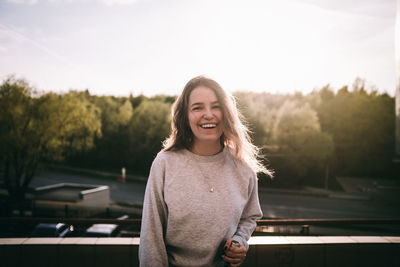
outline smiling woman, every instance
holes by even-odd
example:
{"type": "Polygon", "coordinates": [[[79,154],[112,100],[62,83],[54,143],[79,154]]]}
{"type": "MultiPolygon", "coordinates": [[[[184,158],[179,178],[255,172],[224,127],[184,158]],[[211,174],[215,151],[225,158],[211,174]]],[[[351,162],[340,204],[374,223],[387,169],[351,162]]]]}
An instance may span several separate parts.
{"type": "Polygon", "coordinates": [[[258,150],[250,141],[247,128],[242,124],[234,99],[224,91],[218,83],[211,79],[199,75],[187,83],[183,91],[174,104],[173,109],[172,133],[164,143],[164,148],[157,156],[152,165],[146,189],[143,210],[139,253],[141,266],[226,266],[238,266],[244,261],[248,248],[248,241],[256,225],[256,220],[262,217],[258,196],[256,172],[271,173],[257,160],[258,150]]]}

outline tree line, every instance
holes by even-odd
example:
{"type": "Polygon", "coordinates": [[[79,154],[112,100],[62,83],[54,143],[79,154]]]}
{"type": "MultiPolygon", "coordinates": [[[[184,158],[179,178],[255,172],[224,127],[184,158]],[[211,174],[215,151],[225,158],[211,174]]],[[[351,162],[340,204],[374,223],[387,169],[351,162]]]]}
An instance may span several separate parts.
{"type": "Polygon", "coordinates": [[[379,93],[376,89],[366,88],[364,80],[357,78],[351,88],[344,86],[337,91],[327,85],[306,95],[299,93],[286,95],[263,93],[235,93],[238,101],[253,130],[253,138],[257,145],[263,147],[270,165],[276,172],[277,184],[284,185],[304,185],[325,186],[325,177],[348,176],[380,179],[385,178],[389,179],[395,178],[399,170],[393,161],[395,153],[395,99],[386,93],[379,93]]]}
{"type": "MultiPolygon", "coordinates": [[[[49,163],[59,162],[78,167],[112,170],[119,170],[123,167],[127,168],[128,173],[147,175],[152,161],[161,147],[161,143],[170,134],[171,106],[177,96],[160,95],[149,97],[143,95],[124,97],[90,95],[88,90],[81,92],[71,90],[66,94],[46,93],[39,93],[24,80],[8,77],[0,86],[0,160],[4,185],[11,196],[17,199],[22,198],[34,176],[39,164],[45,162],[49,163]]],[[[239,108],[243,114],[252,133],[253,141],[262,149],[266,164],[275,171],[275,178],[271,181],[261,178],[260,183],[273,183],[279,186],[301,186],[305,185],[324,186],[325,177],[346,176],[385,178],[395,178],[396,167],[392,162],[395,144],[395,121],[394,98],[389,95],[370,88],[365,88],[364,80],[356,79],[351,89],[345,86],[336,91],[328,85],[305,95],[300,93],[290,94],[279,94],[244,92],[235,92],[239,108]]]]}

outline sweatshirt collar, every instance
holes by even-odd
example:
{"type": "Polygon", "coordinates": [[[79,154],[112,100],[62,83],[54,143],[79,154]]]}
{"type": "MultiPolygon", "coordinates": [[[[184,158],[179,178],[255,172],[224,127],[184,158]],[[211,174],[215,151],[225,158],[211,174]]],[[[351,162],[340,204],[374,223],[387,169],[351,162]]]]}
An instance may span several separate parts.
{"type": "Polygon", "coordinates": [[[203,163],[210,162],[218,162],[223,160],[225,156],[225,155],[227,152],[225,147],[222,151],[214,155],[208,156],[203,156],[195,154],[187,149],[184,149],[184,154],[193,160],[197,162],[205,162],[203,163]]]}

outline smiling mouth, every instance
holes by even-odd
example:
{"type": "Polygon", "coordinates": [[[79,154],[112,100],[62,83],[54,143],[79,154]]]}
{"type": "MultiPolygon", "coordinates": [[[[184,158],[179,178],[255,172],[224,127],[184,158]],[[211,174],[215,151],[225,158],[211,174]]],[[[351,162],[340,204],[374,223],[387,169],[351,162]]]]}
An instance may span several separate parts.
{"type": "Polygon", "coordinates": [[[207,123],[209,124],[204,124],[200,125],[201,128],[206,129],[211,129],[216,127],[217,125],[213,123],[207,123]]]}

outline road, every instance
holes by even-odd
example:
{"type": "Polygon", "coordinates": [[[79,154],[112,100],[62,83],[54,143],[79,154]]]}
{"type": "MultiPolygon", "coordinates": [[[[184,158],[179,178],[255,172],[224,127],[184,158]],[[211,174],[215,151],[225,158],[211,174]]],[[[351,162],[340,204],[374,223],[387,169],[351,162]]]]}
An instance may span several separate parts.
{"type": "Polygon", "coordinates": [[[60,172],[52,171],[42,171],[35,177],[31,184],[32,187],[36,187],[54,184],[59,183],[76,183],[80,184],[101,185],[105,185],[109,186],[110,190],[110,197],[113,201],[120,202],[143,203],[145,187],[145,183],[141,182],[135,183],[131,182],[123,183],[120,182],[116,179],[104,178],[100,178],[92,176],[85,175],[69,174],[60,172]]]}
{"type": "Polygon", "coordinates": [[[389,204],[370,200],[339,199],[333,198],[328,198],[312,196],[279,194],[263,193],[261,192],[259,196],[260,198],[260,203],[265,217],[270,218],[346,218],[376,218],[399,217],[400,213],[397,205],[387,205],[389,204]]]}
{"type": "MultiPolygon", "coordinates": [[[[265,218],[290,218],[294,219],[305,218],[383,218],[400,217],[400,210],[397,204],[386,203],[377,201],[369,200],[340,199],[294,194],[280,193],[280,190],[265,190],[261,189],[259,195],[260,203],[265,218]]],[[[110,178],[100,178],[83,175],[68,174],[52,171],[43,171],[36,176],[31,185],[35,187],[65,182],[72,183],[102,185],[108,185],[110,189],[110,196],[113,201],[120,202],[143,203],[145,187],[145,183],[141,182],[132,182],[122,183],[110,178]]]]}

